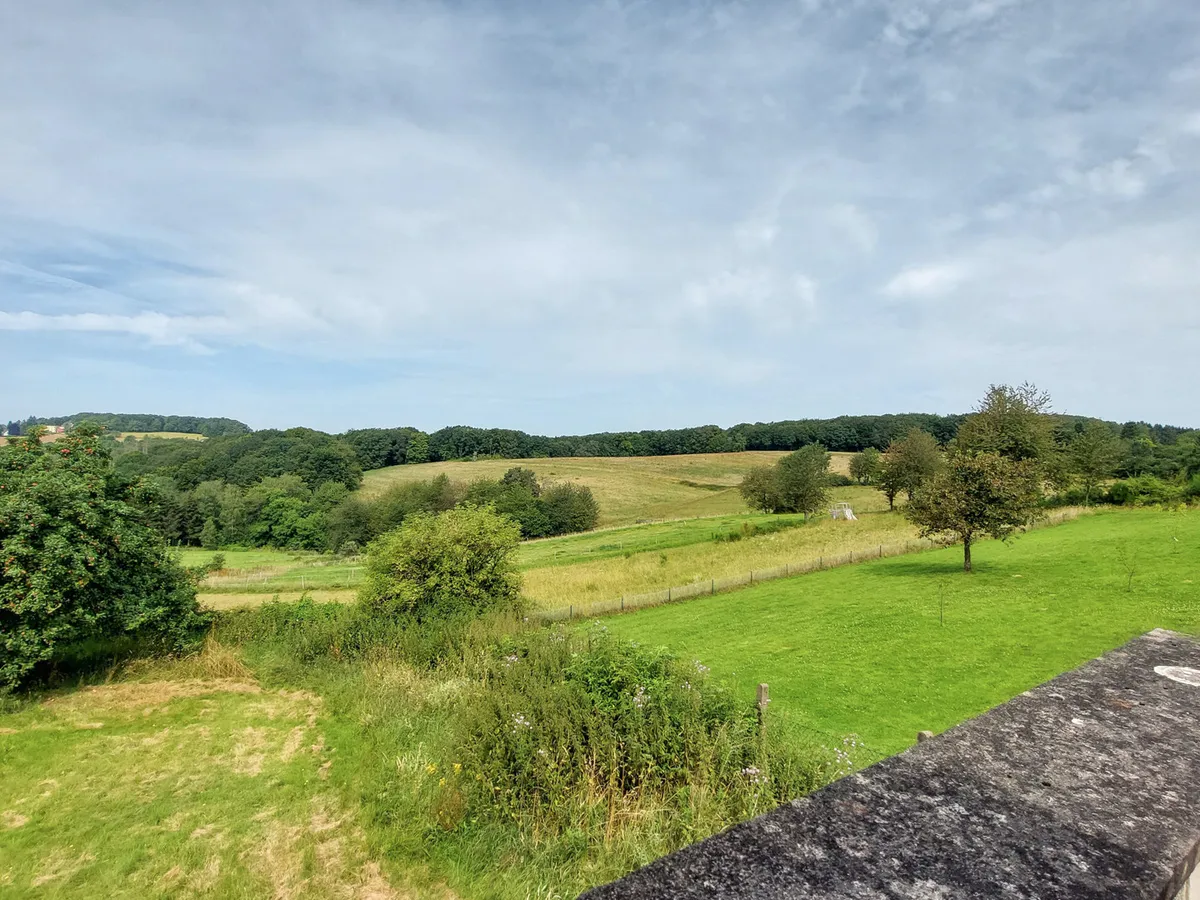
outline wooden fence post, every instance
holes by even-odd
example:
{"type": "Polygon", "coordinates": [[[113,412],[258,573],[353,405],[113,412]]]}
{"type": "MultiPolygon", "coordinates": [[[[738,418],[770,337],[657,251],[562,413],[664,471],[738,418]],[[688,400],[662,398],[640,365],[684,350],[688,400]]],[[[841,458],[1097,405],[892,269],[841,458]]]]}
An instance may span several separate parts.
{"type": "Polygon", "coordinates": [[[759,683],[757,690],[757,712],[760,729],[765,729],[765,720],[766,710],[769,703],[769,687],[767,683],[759,683]]]}

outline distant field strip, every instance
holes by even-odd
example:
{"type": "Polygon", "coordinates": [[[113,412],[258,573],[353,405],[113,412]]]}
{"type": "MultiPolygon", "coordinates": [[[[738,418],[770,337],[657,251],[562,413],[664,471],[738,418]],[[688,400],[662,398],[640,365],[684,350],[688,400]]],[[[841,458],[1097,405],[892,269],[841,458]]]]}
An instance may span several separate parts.
{"type": "MultiPolygon", "coordinates": [[[[757,569],[748,569],[731,575],[713,576],[648,592],[626,594],[606,600],[553,605],[544,604],[535,615],[546,621],[559,621],[572,618],[584,618],[665,604],[737,589],[764,582],[867,561],[944,548],[945,544],[928,539],[913,537],[901,541],[853,547],[828,555],[822,554],[757,569]]],[[[1037,521],[1026,530],[1032,530],[1059,524],[1079,517],[1084,511],[1072,508],[1060,511],[1037,521]]],[[[832,523],[838,527],[846,527],[850,523],[832,523]]]]}
{"type": "MultiPolygon", "coordinates": [[[[441,474],[458,481],[498,478],[511,467],[519,466],[533,470],[539,478],[580,484],[591,488],[600,506],[600,526],[629,525],[642,521],[747,513],[747,507],[736,488],[746,473],[755,466],[772,464],[786,454],[779,451],[751,451],[735,453],[645,457],[592,457],[444,462],[398,466],[366,472],[361,490],[368,496],[379,494],[393,484],[432,478],[441,474]]],[[[851,454],[836,453],[832,455],[831,471],[847,475],[851,454]]]]}

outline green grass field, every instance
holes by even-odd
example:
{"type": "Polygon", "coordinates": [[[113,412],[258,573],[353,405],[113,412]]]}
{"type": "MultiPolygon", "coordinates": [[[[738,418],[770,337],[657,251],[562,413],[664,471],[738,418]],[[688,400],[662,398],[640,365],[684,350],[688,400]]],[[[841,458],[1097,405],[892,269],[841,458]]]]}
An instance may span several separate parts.
{"type": "MultiPolygon", "coordinates": [[[[483,478],[496,479],[514,465],[531,469],[541,478],[589,486],[600,505],[600,526],[627,525],[641,521],[689,518],[744,513],[748,510],[736,488],[747,471],[755,466],[773,463],[786,454],[767,450],[738,453],[647,457],[593,457],[434,463],[391,467],[365,473],[362,490],[367,496],[380,493],[392,484],[427,479],[443,474],[456,481],[469,481],[483,478]]],[[[831,471],[847,474],[850,454],[832,454],[831,471]]]]}
{"type": "MultiPolygon", "coordinates": [[[[494,830],[445,831],[431,824],[450,708],[467,695],[462,678],[375,660],[315,669],[268,655],[246,659],[212,643],[203,654],[180,661],[131,664],[108,683],[37,696],[0,708],[0,897],[258,896],[563,900],[667,849],[639,832],[638,845],[571,858],[562,840],[546,849],[494,830]]],[[[958,548],[869,562],[604,620],[617,634],[704,662],[748,701],[760,680],[771,685],[770,716],[798,739],[832,743],[849,732],[861,736],[872,759],[909,746],[919,729],[943,730],[1157,626],[1200,634],[1200,511],[1116,510],[976,548],[976,574],[963,575],[958,548]]],[[[550,565],[533,571],[560,572],[571,565],[550,565]]]]}
{"type": "Polygon", "coordinates": [[[797,728],[832,737],[856,732],[878,757],[911,745],[920,729],[943,730],[1155,627],[1200,633],[1200,511],[1174,513],[1146,510],[1106,512],[1016,538],[1011,543],[987,542],[975,548],[975,575],[961,573],[961,548],[890,559],[769,583],[750,589],[614,617],[605,621],[623,636],[672,648],[728,675],[747,698],[760,681],[771,685],[772,713],[797,728]]]}

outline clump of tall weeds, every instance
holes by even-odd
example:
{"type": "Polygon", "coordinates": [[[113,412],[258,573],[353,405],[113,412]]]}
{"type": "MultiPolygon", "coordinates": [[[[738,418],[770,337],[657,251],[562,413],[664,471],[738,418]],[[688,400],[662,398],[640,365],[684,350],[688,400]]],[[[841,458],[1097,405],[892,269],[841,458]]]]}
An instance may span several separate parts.
{"type": "Polygon", "coordinates": [[[836,773],[836,760],[812,749],[784,745],[760,725],[756,710],[712,679],[704,665],[614,637],[601,625],[584,633],[541,629],[500,640],[480,677],[483,687],[459,714],[448,793],[461,795],[462,816],[511,821],[542,838],[574,832],[609,841],[628,823],[659,815],[681,841],[756,814],[827,783],[836,773]]]}

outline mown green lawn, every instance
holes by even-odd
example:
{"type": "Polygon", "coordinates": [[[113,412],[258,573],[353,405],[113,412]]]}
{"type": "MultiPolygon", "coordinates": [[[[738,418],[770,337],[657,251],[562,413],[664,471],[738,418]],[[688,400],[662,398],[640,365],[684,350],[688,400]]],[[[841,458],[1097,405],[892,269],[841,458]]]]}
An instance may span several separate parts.
{"type": "Polygon", "coordinates": [[[768,583],[746,590],[609,618],[607,623],[621,634],[693,657],[730,678],[742,695],[751,696],[758,682],[770,684],[771,712],[795,728],[833,737],[857,733],[877,758],[911,745],[919,729],[944,730],[1157,626],[1200,634],[1200,512],[1138,511],[1105,511],[1067,524],[1020,536],[1009,543],[987,542],[975,547],[975,574],[961,573],[961,548],[894,558],[768,583]]]}

